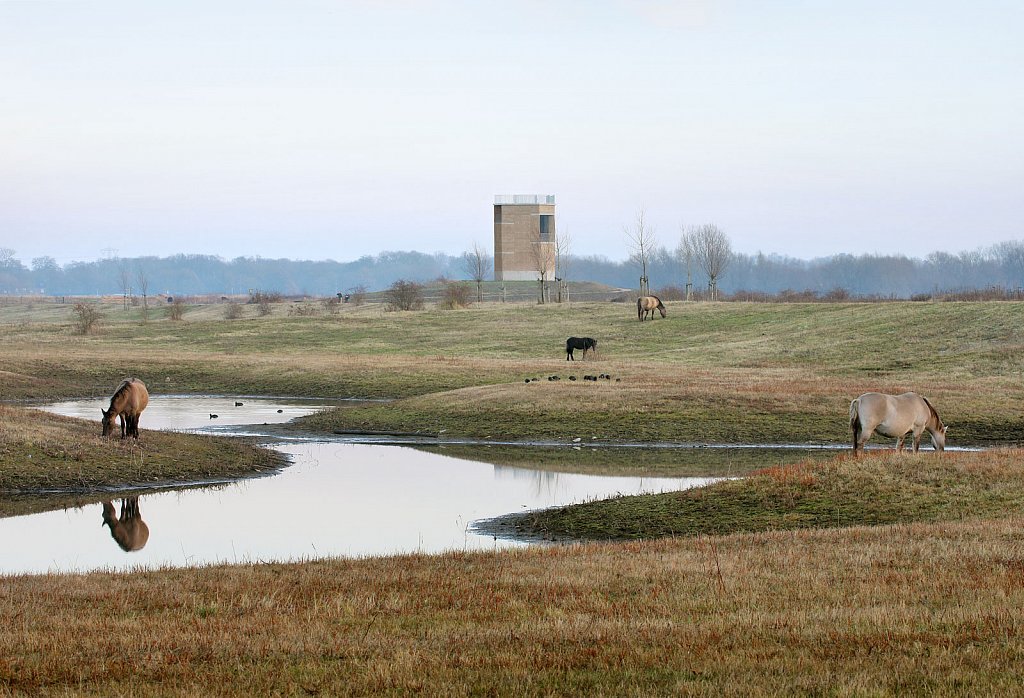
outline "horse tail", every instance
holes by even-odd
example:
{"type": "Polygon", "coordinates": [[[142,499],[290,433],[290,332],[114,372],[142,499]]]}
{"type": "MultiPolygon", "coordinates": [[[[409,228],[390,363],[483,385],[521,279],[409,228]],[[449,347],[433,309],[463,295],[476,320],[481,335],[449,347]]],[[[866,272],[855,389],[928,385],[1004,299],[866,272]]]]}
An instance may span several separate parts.
{"type": "Polygon", "coordinates": [[[642,298],[637,298],[637,307],[638,319],[642,321],[643,318],[642,313],[643,313],[642,298]]]}
{"type": "Polygon", "coordinates": [[[856,453],[859,440],[862,433],[862,426],[859,414],[859,399],[855,399],[851,401],[849,410],[851,431],[853,432],[853,448],[856,453]]]}

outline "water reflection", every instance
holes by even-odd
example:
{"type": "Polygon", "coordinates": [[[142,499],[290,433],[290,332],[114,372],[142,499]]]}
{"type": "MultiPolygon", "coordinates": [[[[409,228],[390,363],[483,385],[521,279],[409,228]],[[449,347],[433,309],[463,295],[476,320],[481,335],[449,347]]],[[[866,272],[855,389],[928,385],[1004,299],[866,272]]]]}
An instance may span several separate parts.
{"type": "MultiPolygon", "coordinates": [[[[158,525],[159,535],[152,538],[140,512],[138,492],[125,492],[118,508],[109,494],[85,500],[63,498],[44,513],[0,518],[0,574],[192,566],[206,564],[299,560],[335,556],[356,556],[520,546],[527,543],[500,539],[473,528],[473,522],[522,511],[623,495],[679,490],[703,485],[721,478],[668,476],[674,456],[587,449],[565,460],[565,449],[493,449],[473,445],[425,449],[367,444],[337,439],[280,441],[273,447],[290,458],[293,464],[274,476],[214,487],[146,493],[147,521],[158,525]],[[615,469],[615,461],[627,464],[618,471],[583,473],[568,470],[593,462],[615,469]],[[104,521],[116,546],[96,534],[95,504],[100,502],[104,521]],[[662,467],[667,476],[651,477],[662,467]]],[[[326,403],[265,398],[153,396],[146,412],[148,428],[213,431],[235,434],[260,432],[259,425],[284,421],[323,408],[326,403]]],[[[97,419],[97,399],[59,403],[43,408],[61,414],[97,419]]],[[[714,475],[724,471],[717,465],[691,474],[714,475]]]]}
{"type": "Polygon", "coordinates": [[[110,535],[125,552],[132,552],[141,550],[149,540],[149,526],[142,520],[139,508],[139,496],[121,498],[120,516],[111,501],[103,501],[102,506],[103,525],[109,526],[110,535]]]}
{"type": "Polygon", "coordinates": [[[0,519],[0,573],[175,567],[230,562],[236,563],[471,549],[485,550],[526,545],[472,530],[472,522],[515,512],[625,494],[674,490],[706,484],[709,478],[629,478],[543,472],[469,461],[398,446],[381,446],[324,441],[283,444],[275,447],[295,462],[276,476],[211,488],[145,494],[147,523],[158,526],[159,535],[151,537],[143,548],[129,555],[96,534],[96,505],[0,519]]]}

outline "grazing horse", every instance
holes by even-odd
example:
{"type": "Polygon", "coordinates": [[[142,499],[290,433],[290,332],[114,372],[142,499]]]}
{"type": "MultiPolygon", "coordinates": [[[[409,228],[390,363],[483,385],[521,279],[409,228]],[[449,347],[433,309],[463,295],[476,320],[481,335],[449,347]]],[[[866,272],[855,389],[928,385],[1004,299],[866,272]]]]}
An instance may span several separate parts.
{"type": "Polygon", "coordinates": [[[587,351],[592,350],[595,354],[597,351],[597,341],[588,337],[569,337],[566,341],[566,349],[567,355],[566,360],[575,360],[573,353],[575,349],[579,349],[583,351],[583,359],[585,359],[587,351]]]}
{"type": "Polygon", "coordinates": [[[927,399],[911,391],[897,396],[871,392],[861,395],[850,403],[850,422],[853,433],[853,448],[855,453],[862,449],[875,431],[885,436],[897,438],[896,449],[901,452],[907,432],[913,432],[913,451],[917,452],[924,429],[929,432],[935,451],[944,450],[947,427],[942,422],[933,406],[927,399]]]}
{"type": "Polygon", "coordinates": [[[103,502],[103,525],[109,526],[112,537],[124,551],[128,552],[141,550],[146,544],[149,537],[149,529],[147,525],[141,518],[138,503],[138,496],[121,499],[120,517],[118,517],[113,503],[109,501],[103,502]]]}
{"type": "Polygon", "coordinates": [[[110,400],[110,404],[107,410],[102,410],[102,436],[108,436],[114,429],[115,418],[120,417],[121,437],[131,436],[138,440],[139,434],[138,426],[140,413],[145,409],[148,404],[149,395],[145,383],[135,378],[128,378],[119,385],[110,400]]]}
{"type": "Polygon", "coordinates": [[[661,300],[655,296],[640,296],[637,301],[637,306],[638,318],[642,323],[649,313],[653,320],[655,310],[658,310],[664,319],[667,315],[665,307],[661,300]]]}

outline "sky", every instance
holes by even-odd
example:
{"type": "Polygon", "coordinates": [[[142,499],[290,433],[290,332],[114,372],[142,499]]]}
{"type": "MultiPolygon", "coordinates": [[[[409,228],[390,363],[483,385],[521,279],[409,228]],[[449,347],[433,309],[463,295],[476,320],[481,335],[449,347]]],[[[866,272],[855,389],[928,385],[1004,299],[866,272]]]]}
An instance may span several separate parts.
{"type": "Polygon", "coordinates": [[[1016,0],[795,1],[723,0],[521,0],[515,3],[394,0],[131,0],[0,0],[0,243],[24,262],[46,254],[60,262],[179,253],[345,261],[386,250],[461,253],[476,243],[492,246],[494,194],[555,194],[558,228],[572,236],[571,253],[623,259],[629,254],[625,231],[643,210],[659,244],[674,249],[682,226],[715,222],[730,237],[734,249],[808,259],[842,253],[907,254],[970,250],[1024,236],[1024,4],[1016,0]]]}

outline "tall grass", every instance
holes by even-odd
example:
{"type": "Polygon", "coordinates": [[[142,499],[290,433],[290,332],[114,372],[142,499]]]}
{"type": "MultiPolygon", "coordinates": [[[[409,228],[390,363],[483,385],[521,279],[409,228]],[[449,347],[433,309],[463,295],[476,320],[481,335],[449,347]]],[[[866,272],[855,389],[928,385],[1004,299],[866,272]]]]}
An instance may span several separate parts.
{"type": "Polygon", "coordinates": [[[120,574],[50,575],[0,579],[0,616],[6,620],[0,639],[0,683],[16,694],[355,695],[783,695],[1011,695],[1020,689],[1024,648],[1024,571],[1018,541],[1024,517],[997,520],[755,534],[486,553],[309,562],[296,565],[248,565],[120,574]]]}

